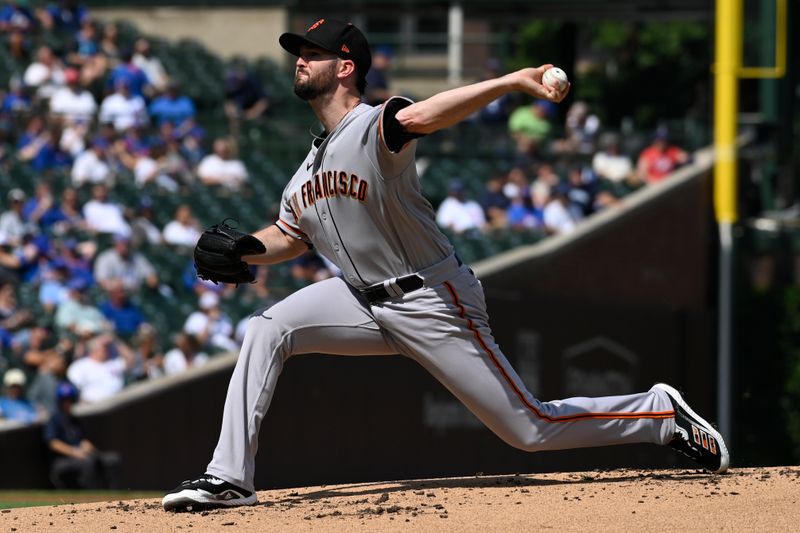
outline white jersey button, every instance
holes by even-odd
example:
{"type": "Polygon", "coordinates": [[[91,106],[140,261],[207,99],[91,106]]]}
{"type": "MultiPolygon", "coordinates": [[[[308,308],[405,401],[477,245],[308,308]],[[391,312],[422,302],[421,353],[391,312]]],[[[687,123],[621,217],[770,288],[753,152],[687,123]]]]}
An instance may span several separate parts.
{"type": "Polygon", "coordinates": [[[334,246],[333,247],[336,252],[339,252],[340,248],[338,244],[334,244],[334,246]]]}

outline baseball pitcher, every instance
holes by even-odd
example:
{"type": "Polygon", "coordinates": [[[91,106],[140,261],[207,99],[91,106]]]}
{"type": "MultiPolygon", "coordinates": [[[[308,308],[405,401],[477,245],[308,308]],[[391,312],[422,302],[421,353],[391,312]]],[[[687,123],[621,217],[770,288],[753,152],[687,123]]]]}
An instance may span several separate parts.
{"type": "Polygon", "coordinates": [[[248,265],[269,265],[296,257],[312,246],[341,269],[343,275],[305,287],[250,320],[227,394],[219,441],[203,476],[184,482],[162,498],[165,510],[194,510],[255,504],[254,467],[260,424],[268,409],[283,365],[292,355],[318,353],[349,355],[401,354],[418,362],[473,412],[487,427],[513,447],[533,451],[645,442],[672,446],[712,472],[724,472],[729,466],[729,454],[719,433],[688,406],[678,391],[665,384],[655,384],[649,391],[630,395],[540,402],[528,391],[495,342],[489,324],[481,282],[459,260],[447,238],[436,228],[434,209],[422,194],[414,160],[417,138],[455,124],[502,95],[516,91],[559,103],[570,88],[558,90],[542,84],[543,73],[553,65],[522,69],[499,78],[445,91],[417,103],[395,96],[376,108],[361,102],[371,58],[368,41],[353,24],[321,18],[302,35],[284,32],[278,42],[296,58],[294,93],[309,104],[323,126],[323,133],[310,139],[310,150],[283,191],[279,220],[249,236],[222,225],[210,228],[198,242],[195,257],[199,274],[213,280],[236,283],[252,280],[248,265]]]}

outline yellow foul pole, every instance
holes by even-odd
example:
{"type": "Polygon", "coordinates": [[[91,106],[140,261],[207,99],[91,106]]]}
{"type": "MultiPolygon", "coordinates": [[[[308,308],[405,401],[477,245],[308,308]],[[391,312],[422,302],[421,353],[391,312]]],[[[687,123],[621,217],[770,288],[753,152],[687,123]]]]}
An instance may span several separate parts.
{"type": "Polygon", "coordinates": [[[719,226],[720,249],[719,254],[718,353],[718,389],[717,393],[718,415],[717,420],[720,431],[727,438],[731,437],[732,361],[732,277],[733,243],[732,229],[737,217],[737,150],[736,146],[738,103],[738,79],[741,60],[742,42],[742,0],[716,0],[714,119],[715,166],[714,171],[714,198],[716,218],[719,226]]]}
{"type": "Polygon", "coordinates": [[[736,197],[736,178],[737,174],[736,147],[738,103],[738,77],[741,60],[742,40],[742,0],[716,0],[715,84],[714,91],[714,141],[716,156],[714,172],[714,191],[716,216],[719,223],[733,223],[737,220],[736,197]]]}

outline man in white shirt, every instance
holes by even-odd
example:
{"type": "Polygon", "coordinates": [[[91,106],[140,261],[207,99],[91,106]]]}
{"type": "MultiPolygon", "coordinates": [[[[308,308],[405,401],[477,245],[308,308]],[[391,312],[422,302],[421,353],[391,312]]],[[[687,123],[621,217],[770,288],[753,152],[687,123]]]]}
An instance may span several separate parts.
{"type": "Polygon", "coordinates": [[[232,159],[232,148],[229,142],[224,139],[215,139],[213,146],[213,153],[208,155],[201,160],[197,170],[198,176],[201,182],[206,185],[221,185],[233,189],[239,188],[248,178],[248,173],[243,163],[237,159],[232,159]]]}
{"type": "Polygon", "coordinates": [[[448,188],[448,196],[442,203],[437,211],[436,218],[437,223],[443,228],[457,233],[461,233],[472,230],[481,230],[486,224],[485,214],[481,206],[475,200],[466,200],[464,187],[460,180],[452,180],[448,188]]]}
{"type": "Polygon", "coordinates": [[[187,319],[183,328],[184,332],[195,336],[201,345],[208,344],[226,351],[235,351],[239,349],[239,345],[232,339],[233,329],[232,323],[228,317],[222,313],[219,307],[219,298],[215,292],[205,292],[199,299],[200,310],[193,312],[187,319]]]}
{"type": "Polygon", "coordinates": [[[176,336],[175,347],[167,352],[164,357],[163,367],[165,375],[170,375],[182,372],[190,368],[201,366],[207,363],[209,359],[208,355],[200,350],[199,342],[195,336],[187,333],[180,333],[176,336]]]}
{"type": "Polygon", "coordinates": [[[88,354],[70,364],[67,370],[67,378],[79,389],[82,400],[88,402],[97,402],[108,398],[120,392],[124,386],[124,373],[133,363],[133,354],[130,348],[119,342],[115,342],[113,336],[106,334],[102,334],[88,341],[88,354]],[[116,351],[116,357],[111,358],[112,350],[116,351]]]}
{"type": "Polygon", "coordinates": [[[30,64],[25,71],[23,78],[25,85],[29,87],[34,87],[37,89],[36,94],[39,98],[46,99],[50,98],[58,88],[62,87],[65,83],[64,68],[60,61],[49,46],[41,46],[38,50],[36,56],[36,61],[30,64]]]}
{"type": "Polygon", "coordinates": [[[80,86],[79,73],[76,69],[67,69],[64,74],[66,86],[56,90],[50,100],[49,104],[51,113],[55,115],[63,117],[70,123],[76,120],[89,121],[93,119],[97,109],[97,105],[91,93],[80,86]]]}
{"type": "Polygon", "coordinates": [[[576,226],[577,219],[574,212],[569,209],[569,184],[565,183],[559,183],[555,188],[553,192],[553,198],[544,209],[543,215],[544,223],[548,231],[555,234],[568,233],[574,230],[576,226]]]}
{"type": "Polygon", "coordinates": [[[103,184],[96,184],[92,190],[92,199],[87,202],[83,208],[83,212],[84,218],[89,229],[102,233],[108,233],[126,235],[131,235],[131,229],[129,225],[125,220],[122,208],[119,204],[109,201],[108,196],[108,188],[103,184]]]}
{"type": "Polygon", "coordinates": [[[108,185],[113,184],[113,178],[110,167],[105,160],[106,150],[108,146],[108,142],[104,139],[98,137],[92,141],[90,149],[83,151],[76,159],[71,170],[73,186],[78,187],[86,183],[90,183],[94,184],[101,183],[108,185]]]}
{"type": "Polygon", "coordinates": [[[595,174],[599,177],[614,182],[622,182],[632,173],[633,169],[632,159],[620,153],[619,139],[617,135],[612,133],[606,133],[601,137],[600,142],[602,148],[595,154],[592,160],[592,168],[595,174]]]}
{"type": "Polygon", "coordinates": [[[120,79],[115,86],[115,92],[104,99],[101,105],[99,119],[100,123],[112,123],[118,132],[122,132],[132,127],[148,123],[147,109],[145,102],[142,97],[131,94],[128,80],[120,79]]]}
{"type": "Polygon", "coordinates": [[[173,220],[168,223],[164,228],[163,233],[163,239],[166,243],[181,246],[194,247],[200,237],[201,232],[199,227],[192,214],[190,206],[186,204],[182,204],[177,209],[173,220]]]}

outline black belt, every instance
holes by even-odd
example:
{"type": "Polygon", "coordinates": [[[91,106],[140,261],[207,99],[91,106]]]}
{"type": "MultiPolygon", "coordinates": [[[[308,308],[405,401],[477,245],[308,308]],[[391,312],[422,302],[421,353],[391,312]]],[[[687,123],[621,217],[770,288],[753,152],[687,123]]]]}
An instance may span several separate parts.
{"type": "MultiPolygon", "coordinates": [[[[418,290],[424,286],[424,279],[417,274],[413,274],[396,279],[393,284],[402,291],[399,295],[395,289],[394,293],[389,291],[384,284],[380,284],[361,290],[356,289],[367,299],[370,304],[374,304],[392,298],[399,297],[405,294],[418,290]]],[[[458,266],[463,264],[457,253],[455,256],[458,266]]]]}
{"type": "Polygon", "coordinates": [[[400,294],[390,292],[383,284],[367,288],[359,291],[369,302],[371,305],[391,298],[398,297],[417,290],[423,287],[424,281],[422,277],[416,274],[412,274],[401,278],[397,278],[393,284],[403,292],[400,294]]]}

